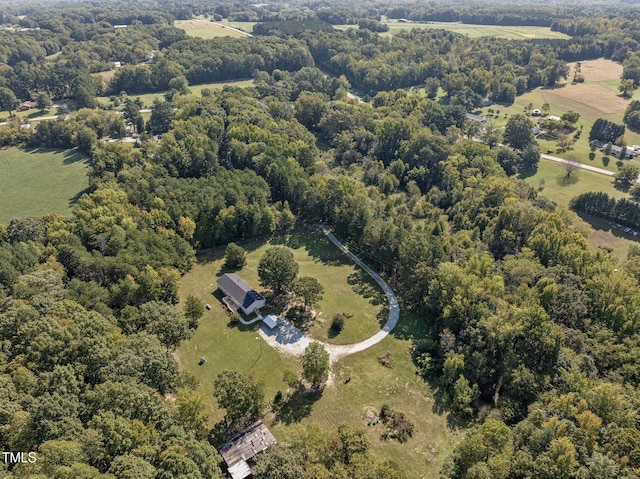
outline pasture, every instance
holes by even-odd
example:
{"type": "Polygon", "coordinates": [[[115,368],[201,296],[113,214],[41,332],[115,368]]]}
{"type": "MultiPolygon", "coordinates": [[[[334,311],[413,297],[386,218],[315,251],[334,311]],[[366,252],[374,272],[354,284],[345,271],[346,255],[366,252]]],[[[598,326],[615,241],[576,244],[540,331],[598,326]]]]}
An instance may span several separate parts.
{"type": "MultiPolygon", "coordinates": [[[[434,391],[416,372],[411,357],[412,338],[423,338],[424,319],[403,312],[397,327],[391,335],[372,348],[341,360],[334,365],[332,378],[322,395],[308,396],[300,404],[267,414],[265,419],[279,441],[293,440],[295,434],[315,423],[330,430],[343,422],[365,429],[377,456],[386,459],[392,459],[401,464],[408,478],[425,478],[436,477],[444,459],[462,436],[449,428],[446,415],[434,412],[438,409],[434,391]],[[382,428],[375,419],[384,403],[408,416],[415,424],[414,436],[405,444],[381,439],[382,428]],[[382,366],[378,358],[388,353],[392,361],[391,367],[382,366]]],[[[287,391],[282,374],[288,369],[297,373],[300,369],[297,359],[283,355],[264,343],[252,326],[232,325],[227,312],[213,294],[216,279],[223,273],[224,249],[218,248],[200,256],[198,263],[182,278],[179,291],[182,302],[191,293],[211,305],[212,309],[205,313],[193,338],[183,343],[175,353],[182,371],[192,374],[200,381],[199,388],[206,396],[210,427],[222,418],[224,413],[217,409],[213,396],[213,379],[221,370],[232,369],[247,374],[252,373],[264,381],[267,401],[272,401],[277,391],[287,391]],[[200,356],[208,359],[204,365],[198,366],[200,356]]],[[[315,276],[325,287],[324,299],[316,309],[323,314],[350,309],[354,314],[347,322],[344,333],[351,327],[354,341],[370,335],[379,328],[374,316],[379,307],[376,303],[376,295],[367,293],[367,283],[353,276],[357,271],[322,234],[298,231],[288,235],[276,236],[270,240],[252,240],[241,244],[247,251],[247,265],[237,273],[250,284],[258,286],[257,263],[268,244],[284,244],[292,248],[302,275],[315,276]],[[368,329],[356,328],[359,314],[368,329]]],[[[312,330],[312,334],[322,337],[324,328],[312,330]]]]}
{"type": "Polygon", "coordinates": [[[0,223],[8,223],[11,218],[18,217],[40,216],[47,213],[68,214],[77,196],[88,187],[87,167],[86,158],[74,150],[42,150],[1,149],[0,155],[0,223]]]}
{"type": "MultiPolygon", "coordinates": [[[[389,27],[389,31],[381,34],[387,36],[396,34],[405,30],[410,30],[414,28],[442,29],[464,35],[472,38],[489,36],[497,38],[520,40],[535,39],[566,39],[571,38],[563,33],[551,31],[551,29],[546,27],[524,26],[510,26],[467,24],[456,22],[400,22],[396,20],[384,21],[389,27]]],[[[358,28],[358,25],[336,25],[335,28],[342,30],[350,28],[358,28]]]]}
{"type": "MultiPolygon", "coordinates": [[[[183,30],[190,36],[207,39],[222,37],[231,37],[240,38],[248,35],[226,27],[231,26],[226,22],[212,22],[208,20],[200,19],[194,19],[190,20],[178,20],[174,22],[175,27],[183,30]]],[[[251,32],[251,27],[246,31],[251,32]]]]}
{"type": "MultiPolygon", "coordinates": [[[[615,197],[628,197],[628,194],[614,187],[612,178],[595,172],[581,169],[572,173],[572,179],[567,182],[565,166],[549,160],[541,159],[536,174],[523,174],[519,177],[538,190],[539,194],[548,198],[560,204],[568,207],[571,198],[583,193],[591,191],[601,191],[615,197]]],[[[639,237],[635,237],[611,226],[608,222],[596,217],[580,214],[581,218],[591,227],[588,240],[590,247],[595,248],[602,246],[612,248],[614,255],[621,261],[625,260],[630,245],[634,244],[639,245],[639,237]]]]}

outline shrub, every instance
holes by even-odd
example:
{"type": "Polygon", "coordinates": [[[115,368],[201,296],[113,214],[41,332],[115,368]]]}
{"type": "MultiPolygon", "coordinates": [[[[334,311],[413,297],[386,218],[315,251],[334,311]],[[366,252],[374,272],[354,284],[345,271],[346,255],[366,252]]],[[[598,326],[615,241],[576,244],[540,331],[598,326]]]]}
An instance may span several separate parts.
{"type": "Polygon", "coordinates": [[[334,316],[331,324],[330,329],[336,334],[340,333],[343,329],[345,324],[345,316],[339,313],[334,316]]]}
{"type": "Polygon", "coordinates": [[[401,443],[405,442],[412,436],[414,428],[414,423],[407,418],[403,413],[395,411],[387,404],[384,404],[381,409],[380,418],[386,428],[385,432],[381,435],[383,439],[396,439],[401,443]]]}

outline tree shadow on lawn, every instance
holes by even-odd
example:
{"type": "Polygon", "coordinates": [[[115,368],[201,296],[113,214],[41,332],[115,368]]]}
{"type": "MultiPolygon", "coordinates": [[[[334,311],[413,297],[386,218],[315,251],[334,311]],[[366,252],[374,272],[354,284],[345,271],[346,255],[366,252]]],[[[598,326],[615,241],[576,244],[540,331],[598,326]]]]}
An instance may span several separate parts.
{"type": "Polygon", "coordinates": [[[303,418],[308,417],[311,413],[314,405],[322,396],[323,391],[318,389],[302,391],[299,390],[295,393],[287,400],[282,403],[276,413],[275,422],[280,422],[289,425],[300,422],[303,418]]]}
{"type": "Polygon", "coordinates": [[[316,260],[328,265],[337,265],[351,264],[352,262],[334,245],[321,233],[304,229],[296,229],[290,234],[275,236],[270,243],[287,246],[292,249],[304,248],[309,255],[316,260]]]}
{"type": "Polygon", "coordinates": [[[349,275],[347,281],[351,285],[354,292],[370,300],[371,304],[376,306],[386,304],[386,297],[380,287],[369,275],[365,273],[359,269],[349,275]]]}
{"type": "Polygon", "coordinates": [[[395,328],[389,333],[395,337],[395,338],[403,340],[411,340],[415,343],[416,341],[423,340],[427,337],[426,320],[422,318],[416,313],[412,311],[403,310],[401,307],[399,320],[395,328]]]}
{"type": "Polygon", "coordinates": [[[76,204],[81,197],[92,192],[93,188],[89,186],[89,187],[86,188],[77,193],[71,198],[69,200],[69,206],[72,207],[76,204]]]}

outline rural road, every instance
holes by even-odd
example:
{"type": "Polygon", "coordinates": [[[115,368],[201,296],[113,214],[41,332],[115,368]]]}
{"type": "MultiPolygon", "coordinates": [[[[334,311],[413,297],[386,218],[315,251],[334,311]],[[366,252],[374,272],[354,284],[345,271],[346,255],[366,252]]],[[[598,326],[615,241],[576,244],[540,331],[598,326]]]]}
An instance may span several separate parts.
{"type": "MultiPolygon", "coordinates": [[[[334,244],[347,256],[375,280],[385,293],[389,304],[389,311],[388,318],[382,329],[372,336],[360,342],[346,345],[335,345],[320,341],[328,352],[332,364],[341,358],[367,349],[383,340],[396,326],[399,318],[399,307],[397,299],[393,291],[383,278],[365,264],[342,244],[325,226],[321,226],[321,230],[327,237],[334,244]]],[[[268,344],[286,354],[297,356],[302,354],[312,340],[289,322],[282,320],[280,326],[274,330],[270,330],[263,324],[260,328],[259,333],[268,344]]]]}
{"type": "MultiPolygon", "coordinates": [[[[581,163],[576,161],[576,167],[594,172],[605,175],[610,176],[615,176],[615,173],[604,169],[581,163]]],[[[545,159],[559,163],[563,164],[567,164],[571,163],[570,161],[557,157],[552,156],[545,154],[541,154],[540,156],[545,159]]]]}
{"type": "Polygon", "coordinates": [[[215,22],[210,22],[213,24],[219,26],[219,27],[228,29],[234,31],[243,35],[251,37],[253,35],[244,31],[221,23],[215,22]]]}

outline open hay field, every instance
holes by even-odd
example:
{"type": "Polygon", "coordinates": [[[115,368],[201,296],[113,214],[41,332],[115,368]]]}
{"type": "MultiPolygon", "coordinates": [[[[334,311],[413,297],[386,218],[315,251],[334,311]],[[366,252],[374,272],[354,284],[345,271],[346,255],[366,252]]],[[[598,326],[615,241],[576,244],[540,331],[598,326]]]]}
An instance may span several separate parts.
{"type": "MultiPolygon", "coordinates": [[[[416,28],[442,29],[455,32],[473,38],[477,37],[490,36],[498,38],[511,39],[517,40],[520,39],[565,39],[570,37],[562,33],[551,31],[551,29],[546,27],[524,26],[510,26],[467,24],[456,22],[400,22],[396,20],[390,20],[385,22],[389,27],[389,31],[381,34],[384,35],[393,35],[399,32],[416,28]]],[[[336,25],[335,28],[342,30],[350,28],[358,28],[358,25],[336,25]]]]}
{"type": "MultiPolygon", "coordinates": [[[[601,58],[600,59],[584,61],[580,62],[581,66],[581,73],[585,78],[585,82],[600,82],[610,80],[612,79],[619,80],[622,74],[623,69],[622,65],[607,59],[601,58]]],[[[572,73],[577,62],[573,62],[568,64],[571,73],[572,73]]]]}
{"type": "Polygon", "coordinates": [[[587,82],[580,84],[566,84],[557,88],[544,90],[543,96],[548,103],[563,111],[571,109],[580,113],[582,117],[592,120],[603,117],[615,121],[622,122],[622,117],[629,101],[623,98],[604,86],[594,82],[587,82]]]}
{"type": "Polygon", "coordinates": [[[190,36],[208,39],[219,37],[234,37],[238,38],[247,36],[243,34],[220,24],[212,22],[208,20],[195,19],[191,20],[178,20],[173,23],[178,28],[182,29],[190,36]]]}
{"type": "Polygon", "coordinates": [[[88,186],[87,167],[86,158],[74,150],[38,150],[2,149],[0,153],[0,223],[8,223],[11,218],[18,217],[40,216],[47,213],[68,214],[75,200],[88,186]]]}

